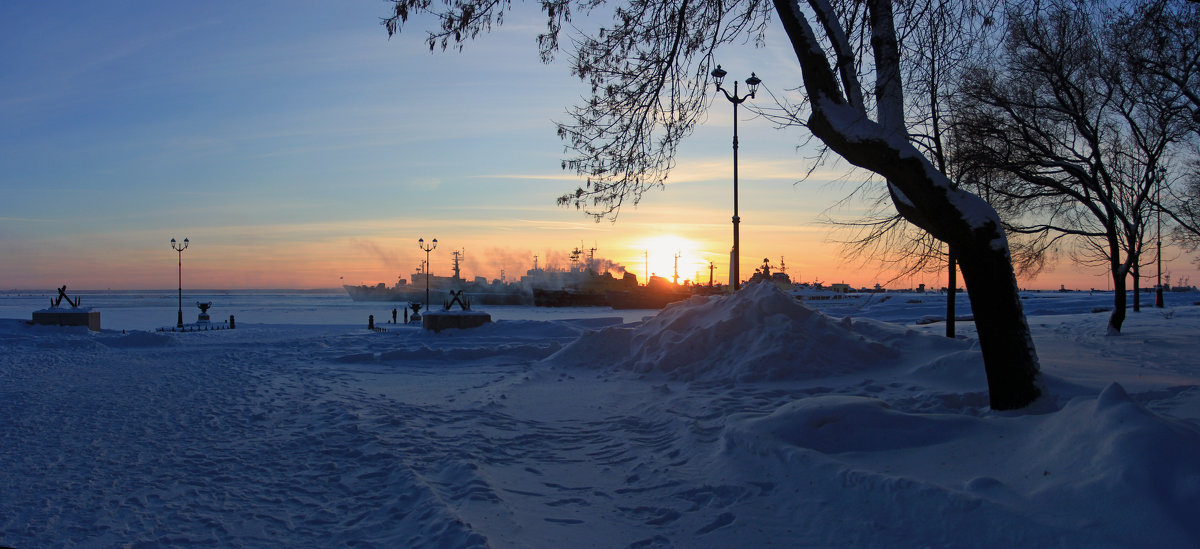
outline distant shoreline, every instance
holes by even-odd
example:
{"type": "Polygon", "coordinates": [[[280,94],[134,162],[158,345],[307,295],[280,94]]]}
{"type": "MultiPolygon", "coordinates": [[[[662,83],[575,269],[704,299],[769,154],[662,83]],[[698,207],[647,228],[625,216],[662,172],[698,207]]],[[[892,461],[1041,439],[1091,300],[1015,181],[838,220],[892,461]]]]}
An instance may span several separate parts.
{"type": "MultiPolygon", "coordinates": [[[[251,294],[274,293],[305,294],[345,294],[345,288],[311,288],[307,289],[285,288],[216,289],[212,288],[185,288],[183,293],[198,294],[251,294]]],[[[178,292],[178,288],[153,289],[72,289],[68,288],[67,294],[148,294],[167,293],[174,294],[178,292]]],[[[1039,289],[1025,288],[1020,292],[1043,293],[1076,293],[1080,292],[1111,293],[1112,289],[1039,289]]],[[[0,295],[31,295],[56,294],[58,289],[25,289],[16,288],[0,290],[0,295]]],[[[911,293],[917,290],[896,288],[898,289],[885,289],[883,293],[911,293]]],[[[1143,293],[1153,293],[1153,286],[1145,286],[1140,288],[1143,293]]],[[[942,293],[935,289],[926,289],[925,293],[942,293]]],[[[959,293],[966,295],[965,289],[959,287],[959,293]]],[[[1128,288],[1126,293],[1131,293],[1133,288],[1128,288]]],[[[864,292],[851,291],[852,294],[864,292]]]]}
{"type": "MultiPolygon", "coordinates": [[[[203,288],[185,288],[183,293],[224,294],[247,294],[276,293],[309,294],[345,294],[345,289],[339,288],[298,289],[292,288],[221,289],[203,288]]],[[[74,289],[68,288],[67,294],[128,294],[169,293],[174,294],[178,292],[178,288],[158,289],[74,289]]],[[[25,294],[56,294],[58,289],[6,289],[1,291],[2,295],[25,294]]]]}

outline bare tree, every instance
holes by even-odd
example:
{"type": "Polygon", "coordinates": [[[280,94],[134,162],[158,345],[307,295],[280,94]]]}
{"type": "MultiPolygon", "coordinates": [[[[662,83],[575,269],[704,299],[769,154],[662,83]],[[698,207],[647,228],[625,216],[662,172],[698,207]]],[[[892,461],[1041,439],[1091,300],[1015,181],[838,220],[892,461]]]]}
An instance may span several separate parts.
{"type": "MultiPolygon", "coordinates": [[[[957,187],[914,146],[908,135],[899,30],[908,20],[919,21],[920,6],[910,2],[897,14],[891,1],[776,0],[770,5],[754,0],[730,4],[714,0],[628,1],[612,7],[613,25],[576,39],[571,70],[591,86],[592,97],[571,111],[572,122],[561,124],[558,131],[575,154],[563,164],[586,178],[586,184],[561,200],[602,216],[614,213],[628,197],[636,201],[646,189],[662,185],[672,166],[676,145],[691,131],[708,102],[708,76],[717,47],[736,40],[763,40],[765,25],[772,12],[779,18],[798,62],[809,111],[805,123],[811,133],[842,158],[885,179],[894,206],[905,219],[956,249],[972,303],[993,409],[1025,408],[1042,393],[1037,358],[1020,302],[1006,236],[997,213],[982,199],[957,187]]],[[[454,0],[438,12],[442,29],[429,34],[430,47],[462,42],[496,22],[510,3],[504,0],[454,0]]],[[[544,59],[552,54],[572,8],[586,12],[600,4],[594,0],[543,0],[541,5],[548,17],[548,32],[539,38],[544,59]]],[[[414,11],[431,11],[431,0],[395,0],[394,13],[385,23],[392,32],[414,11]]]]}
{"type": "Polygon", "coordinates": [[[1115,14],[1112,29],[1114,41],[1126,58],[1130,73],[1136,83],[1174,89],[1179,95],[1178,108],[1186,112],[1190,119],[1192,132],[1200,136],[1200,0],[1134,0],[1123,10],[1115,14]]]}
{"type": "Polygon", "coordinates": [[[1135,0],[1114,18],[1112,33],[1135,85],[1148,90],[1171,90],[1175,92],[1170,108],[1176,109],[1190,130],[1191,139],[1174,151],[1176,159],[1163,174],[1165,181],[1178,185],[1168,185],[1166,203],[1159,205],[1174,224],[1173,230],[1178,241],[1193,251],[1200,248],[1200,136],[1200,2],[1193,0],[1135,0]]]}
{"type": "Polygon", "coordinates": [[[1164,207],[1164,211],[1168,213],[1176,224],[1173,230],[1175,240],[1181,244],[1186,250],[1193,252],[1200,250],[1200,165],[1193,163],[1189,171],[1185,173],[1179,186],[1179,190],[1171,196],[1172,203],[1169,208],[1164,207]]]}
{"type": "Polygon", "coordinates": [[[1063,0],[1008,10],[1007,30],[998,62],[973,69],[961,101],[960,135],[974,162],[1006,175],[991,184],[993,195],[1024,208],[1026,215],[1012,230],[1052,241],[1052,234],[1076,236],[1084,257],[1106,262],[1114,285],[1114,307],[1108,326],[1110,334],[1119,334],[1126,312],[1126,278],[1137,273],[1151,211],[1157,171],[1170,144],[1180,138],[1177,113],[1170,108],[1173,92],[1163,87],[1134,86],[1101,21],[1106,14],[1100,7],[1085,0],[1063,0]]]}

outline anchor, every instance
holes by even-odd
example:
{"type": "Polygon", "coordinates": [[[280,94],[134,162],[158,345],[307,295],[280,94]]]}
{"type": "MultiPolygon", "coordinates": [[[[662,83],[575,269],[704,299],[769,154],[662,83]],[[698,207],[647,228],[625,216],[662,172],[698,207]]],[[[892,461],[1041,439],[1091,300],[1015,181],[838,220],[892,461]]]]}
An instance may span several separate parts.
{"type": "Polygon", "coordinates": [[[444,310],[448,311],[451,310],[452,306],[457,303],[463,311],[470,311],[470,302],[469,297],[466,296],[464,290],[460,290],[456,291],[452,290],[449,293],[452,299],[444,302],[444,310]]]}
{"type": "Polygon", "coordinates": [[[58,308],[64,299],[74,308],[78,308],[81,301],[81,297],[76,298],[74,301],[66,294],[66,284],[57,289],[58,293],[58,297],[55,299],[51,299],[51,308],[58,308]]]}

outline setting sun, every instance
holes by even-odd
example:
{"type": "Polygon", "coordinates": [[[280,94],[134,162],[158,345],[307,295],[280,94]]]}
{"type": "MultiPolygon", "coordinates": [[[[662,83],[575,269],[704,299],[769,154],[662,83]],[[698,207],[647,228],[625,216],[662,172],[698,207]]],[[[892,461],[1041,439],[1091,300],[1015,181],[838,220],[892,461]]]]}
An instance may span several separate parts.
{"type": "Polygon", "coordinates": [[[641,251],[638,258],[629,260],[626,264],[627,269],[639,274],[639,282],[644,283],[649,278],[645,274],[647,270],[651,274],[671,280],[678,268],[679,284],[689,281],[707,283],[707,274],[709,261],[716,262],[720,268],[724,262],[718,257],[707,257],[714,254],[702,250],[701,244],[693,240],[672,234],[664,234],[643,239],[632,244],[633,248],[641,251]],[[697,281],[697,274],[702,272],[703,276],[697,281]],[[679,260],[676,265],[676,254],[679,260]]]}

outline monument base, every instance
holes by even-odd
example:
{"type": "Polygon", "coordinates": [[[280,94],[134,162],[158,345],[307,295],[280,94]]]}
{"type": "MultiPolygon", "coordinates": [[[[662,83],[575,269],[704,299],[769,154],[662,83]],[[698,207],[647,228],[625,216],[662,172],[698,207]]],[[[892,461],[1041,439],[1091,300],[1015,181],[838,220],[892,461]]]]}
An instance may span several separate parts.
{"type": "Polygon", "coordinates": [[[433,311],[424,313],[422,320],[422,328],[436,332],[451,328],[467,329],[481,326],[491,321],[490,314],[476,311],[433,311]]]}
{"type": "Polygon", "coordinates": [[[85,308],[74,308],[70,309],[58,308],[51,308],[33,312],[32,319],[33,324],[46,325],[71,326],[86,326],[90,331],[101,331],[100,312],[85,308]]]}

